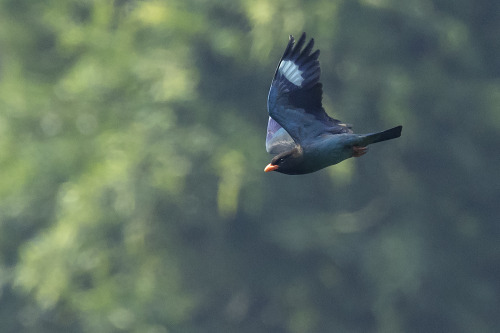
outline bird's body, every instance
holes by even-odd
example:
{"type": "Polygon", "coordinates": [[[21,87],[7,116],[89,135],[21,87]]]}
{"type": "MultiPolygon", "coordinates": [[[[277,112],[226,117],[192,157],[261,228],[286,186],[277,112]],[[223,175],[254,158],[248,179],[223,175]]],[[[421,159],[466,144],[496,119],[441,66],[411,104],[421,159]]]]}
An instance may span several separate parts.
{"type": "Polygon", "coordinates": [[[304,174],[314,172],[352,157],[359,157],[366,153],[366,145],[395,138],[400,137],[402,127],[398,126],[382,132],[369,134],[354,134],[350,126],[328,116],[322,106],[322,86],[319,82],[320,72],[318,59],[319,49],[310,54],[315,41],[311,40],[302,51],[305,40],[305,34],[303,34],[294,48],[294,39],[291,35],[289,43],[275,73],[268,97],[268,106],[269,118],[266,142],[266,150],[270,153],[276,155],[264,171],[276,171],[287,174],[304,174]]]}
{"type": "Polygon", "coordinates": [[[361,136],[353,134],[344,133],[335,135],[331,134],[324,135],[318,142],[313,143],[304,150],[304,159],[307,161],[301,169],[302,173],[306,173],[313,172],[332,165],[339,163],[344,160],[353,156],[353,147],[360,145],[361,136]]]}

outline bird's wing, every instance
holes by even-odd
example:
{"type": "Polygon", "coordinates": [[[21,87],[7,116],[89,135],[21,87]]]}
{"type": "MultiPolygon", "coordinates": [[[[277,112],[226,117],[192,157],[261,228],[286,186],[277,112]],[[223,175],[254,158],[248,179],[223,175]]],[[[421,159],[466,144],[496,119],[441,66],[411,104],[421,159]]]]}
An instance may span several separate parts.
{"type": "Polygon", "coordinates": [[[321,134],[328,133],[332,134],[351,133],[350,126],[328,116],[322,106],[322,86],[319,81],[320,75],[320,68],[318,59],[319,50],[311,53],[315,41],[311,39],[302,51],[306,37],[304,32],[295,45],[294,37],[290,36],[289,42],[276,70],[268,96],[268,113],[291,137],[298,144],[311,140],[321,134]]]}
{"type": "Polygon", "coordinates": [[[267,129],[266,144],[266,151],[271,154],[278,154],[293,149],[296,145],[295,141],[292,138],[275,120],[270,117],[269,118],[267,129]]]}

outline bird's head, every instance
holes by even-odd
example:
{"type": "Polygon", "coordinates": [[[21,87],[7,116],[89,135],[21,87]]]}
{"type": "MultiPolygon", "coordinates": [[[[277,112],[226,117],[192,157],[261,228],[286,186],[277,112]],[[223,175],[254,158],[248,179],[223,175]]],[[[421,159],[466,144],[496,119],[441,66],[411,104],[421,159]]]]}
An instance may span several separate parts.
{"type": "Polygon", "coordinates": [[[296,174],[300,173],[298,169],[300,164],[303,159],[303,152],[300,146],[296,146],[296,147],[288,151],[279,154],[274,157],[269,164],[265,167],[264,172],[276,171],[281,173],[290,174],[296,174]]]}

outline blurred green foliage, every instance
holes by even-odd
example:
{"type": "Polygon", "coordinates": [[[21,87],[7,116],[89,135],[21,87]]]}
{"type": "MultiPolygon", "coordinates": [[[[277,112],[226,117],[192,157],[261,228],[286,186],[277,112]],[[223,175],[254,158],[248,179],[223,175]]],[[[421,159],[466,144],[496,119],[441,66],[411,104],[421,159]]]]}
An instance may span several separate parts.
{"type": "Polygon", "coordinates": [[[416,332],[498,332],[500,328],[500,227],[498,220],[500,141],[500,2],[493,0],[329,0],[183,1],[0,0],[0,331],[5,332],[416,332]],[[368,132],[404,124],[402,138],[373,147],[368,155],[304,177],[262,173],[270,158],[265,152],[266,98],[272,74],[291,33],[297,35],[306,30],[320,48],[326,108],[330,115],[352,124],[357,132],[368,132]]]}

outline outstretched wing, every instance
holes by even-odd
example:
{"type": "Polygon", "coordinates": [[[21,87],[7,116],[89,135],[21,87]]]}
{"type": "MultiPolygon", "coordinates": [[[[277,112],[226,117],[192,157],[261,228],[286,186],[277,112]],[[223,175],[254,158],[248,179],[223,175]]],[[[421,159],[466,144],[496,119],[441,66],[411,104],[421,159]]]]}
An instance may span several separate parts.
{"type": "Polygon", "coordinates": [[[350,127],[328,116],[322,106],[322,86],[319,80],[320,76],[319,55],[319,49],[312,53],[314,43],[312,38],[303,49],[306,37],[304,32],[295,46],[295,37],[290,36],[289,42],[276,70],[268,96],[268,113],[293,139],[296,143],[301,144],[318,136],[325,133],[336,134],[351,132],[350,127]]]}
{"type": "Polygon", "coordinates": [[[270,116],[269,119],[267,128],[266,143],[266,151],[271,154],[278,154],[293,149],[296,145],[296,144],[290,135],[273,119],[270,116]]]}

